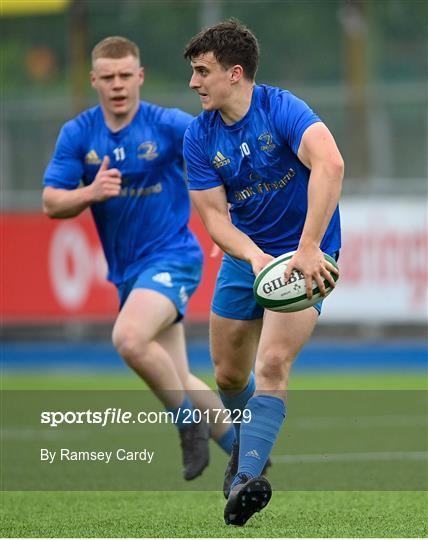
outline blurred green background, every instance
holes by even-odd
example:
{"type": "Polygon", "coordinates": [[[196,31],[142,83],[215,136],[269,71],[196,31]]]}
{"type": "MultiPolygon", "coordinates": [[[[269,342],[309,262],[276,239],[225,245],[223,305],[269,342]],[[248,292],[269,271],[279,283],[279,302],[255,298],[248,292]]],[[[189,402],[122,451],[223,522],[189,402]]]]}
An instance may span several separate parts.
{"type": "Polygon", "coordinates": [[[287,0],[280,1],[144,0],[102,1],[98,0],[47,0],[40,2],[21,0],[4,0],[1,20],[2,108],[1,116],[3,206],[8,209],[39,207],[39,190],[44,167],[49,159],[60,125],[74,114],[95,103],[96,97],[88,82],[90,51],[97,42],[108,35],[122,34],[140,45],[146,76],[142,98],[167,106],[178,106],[192,113],[199,113],[199,102],[187,87],[191,69],[181,55],[185,44],[200,28],[230,16],[238,17],[255,32],[261,44],[261,64],[256,81],[285,87],[307,100],[327,123],[340,143],[347,167],[345,194],[388,193],[426,194],[427,162],[427,44],[428,4],[425,0],[287,0]],[[37,7],[40,3],[45,10],[37,15],[37,7]],[[43,12],[50,6],[51,13],[43,12]]]}

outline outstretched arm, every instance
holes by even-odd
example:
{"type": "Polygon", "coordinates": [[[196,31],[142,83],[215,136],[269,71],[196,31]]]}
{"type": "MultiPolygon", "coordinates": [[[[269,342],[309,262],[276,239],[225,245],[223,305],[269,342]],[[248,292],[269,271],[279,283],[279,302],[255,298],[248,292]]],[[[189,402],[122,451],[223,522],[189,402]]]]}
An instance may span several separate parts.
{"type": "Polygon", "coordinates": [[[254,274],[257,275],[260,271],[273,257],[265,253],[245,234],[233,225],[230,219],[225,191],[223,186],[219,186],[204,190],[191,190],[191,197],[194,205],[198,211],[205,226],[208,232],[214,241],[221,249],[234,257],[244,260],[251,264],[254,274]]]}
{"type": "Polygon", "coordinates": [[[341,191],[344,169],[344,163],[333,137],[327,127],[322,123],[318,122],[310,126],[303,135],[298,152],[298,157],[310,171],[308,190],[308,210],[297,252],[290,261],[284,278],[288,279],[294,267],[298,269],[305,275],[307,293],[308,297],[312,298],[312,280],[316,281],[320,290],[321,294],[325,294],[324,278],[334,287],[334,281],[330,272],[337,272],[333,266],[325,260],[319,246],[338,203],[341,191]]]}
{"type": "Polygon", "coordinates": [[[90,185],[76,189],[71,190],[56,188],[49,186],[45,187],[43,191],[42,198],[43,210],[45,214],[52,218],[62,219],[75,217],[92,204],[96,202],[100,202],[119,195],[121,186],[121,172],[117,169],[108,169],[109,161],[109,157],[105,156],[98,172],[94,180],[90,185]]]}

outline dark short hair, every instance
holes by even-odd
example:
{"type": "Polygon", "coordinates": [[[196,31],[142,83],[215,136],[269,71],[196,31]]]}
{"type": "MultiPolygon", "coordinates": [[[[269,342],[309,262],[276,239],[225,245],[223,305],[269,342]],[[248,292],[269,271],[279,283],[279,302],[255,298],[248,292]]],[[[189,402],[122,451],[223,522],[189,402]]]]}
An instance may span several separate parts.
{"type": "Polygon", "coordinates": [[[131,55],[140,60],[140,54],[138,46],[133,42],[126,38],[119,36],[111,36],[104,39],[97,44],[95,46],[92,51],[92,60],[93,64],[98,58],[108,58],[119,59],[131,55]]]}
{"type": "Polygon", "coordinates": [[[184,50],[184,57],[191,60],[203,54],[212,52],[217,61],[223,68],[227,69],[237,64],[241,65],[243,69],[245,78],[253,81],[258,67],[259,57],[259,47],[257,39],[250,30],[236,19],[232,18],[203,30],[192,38],[184,50]]]}

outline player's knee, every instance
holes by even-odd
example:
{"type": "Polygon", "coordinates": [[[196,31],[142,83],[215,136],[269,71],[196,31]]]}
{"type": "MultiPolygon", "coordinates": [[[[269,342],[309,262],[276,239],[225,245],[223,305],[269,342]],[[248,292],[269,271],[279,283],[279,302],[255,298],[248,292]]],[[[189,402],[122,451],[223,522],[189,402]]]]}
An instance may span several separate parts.
{"type": "Polygon", "coordinates": [[[287,375],[292,363],[292,358],[284,351],[278,348],[268,348],[263,354],[257,363],[258,368],[257,369],[258,374],[265,379],[276,381],[284,379],[287,375]]]}
{"type": "Polygon", "coordinates": [[[217,386],[222,390],[229,391],[240,390],[244,388],[247,384],[248,374],[238,369],[234,369],[221,367],[216,366],[215,371],[215,375],[217,386]]]}
{"type": "Polygon", "coordinates": [[[142,355],[138,352],[145,348],[141,342],[141,336],[131,327],[126,327],[113,330],[112,338],[113,344],[118,352],[125,361],[133,368],[132,364],[137,357],[142,355]]]}

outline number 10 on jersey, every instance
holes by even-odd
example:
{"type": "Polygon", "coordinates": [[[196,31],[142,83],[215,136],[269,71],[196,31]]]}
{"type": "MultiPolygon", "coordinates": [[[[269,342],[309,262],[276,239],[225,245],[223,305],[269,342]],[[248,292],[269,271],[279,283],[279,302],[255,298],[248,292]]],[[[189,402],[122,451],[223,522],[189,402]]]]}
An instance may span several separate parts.
{"type": "Polygon", "coordinates": [[[242,157],[250,155],[250,150],[248,144],[245,142],[241,144],[240,147],[242,157]]]}

